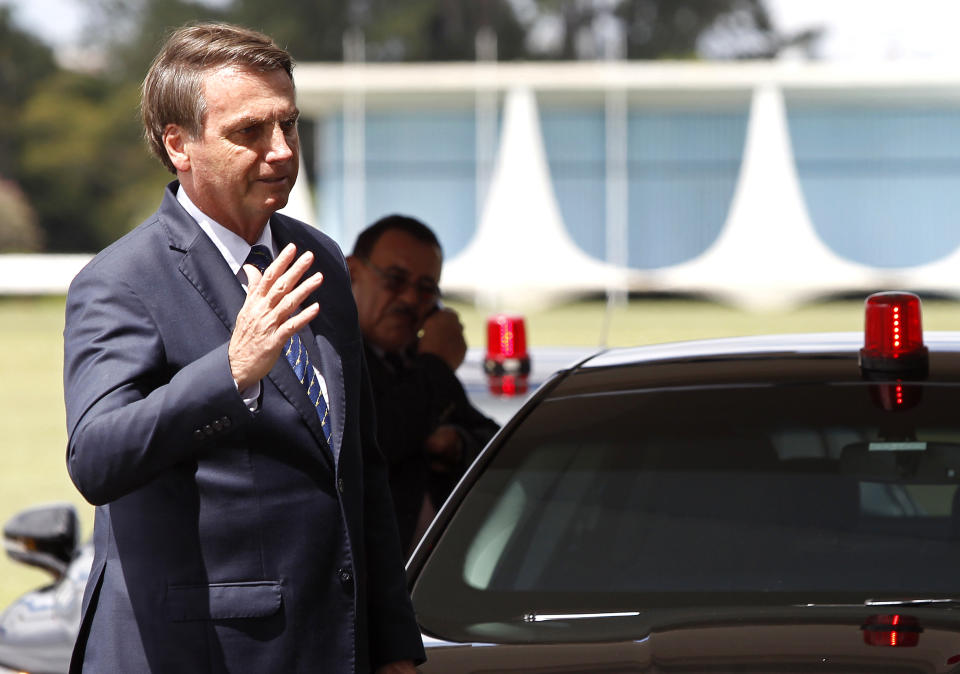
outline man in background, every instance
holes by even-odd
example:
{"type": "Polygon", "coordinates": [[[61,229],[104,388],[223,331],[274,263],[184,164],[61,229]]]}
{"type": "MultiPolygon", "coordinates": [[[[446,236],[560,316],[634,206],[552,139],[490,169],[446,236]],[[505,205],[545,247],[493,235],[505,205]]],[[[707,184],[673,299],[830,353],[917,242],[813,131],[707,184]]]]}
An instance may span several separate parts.
{"type": "Polygon", "coordinates": [[[298,117],[290,56],[261,33],[223,24],[201,24],[174,31],[151,66],[143,85],[142,116],[150,148],[177,179],[168,185],[156,214],[101,253],[74,279],[67,297],[64,372],[68,433],[67,469],[79,490],[97,508],[94,535],[95,555],[71,670],[97,672],[310,672],[411,674],[424,652],[408,595],[384,464],[372,427],[373,410],[347,268],[337,244],[307,225],[275,213],[285,205],[299,169],[298,117]]]}
{"type": "Polygon", "coordinates": [[[466,468],[499,427],[472,406],[454,372],[463,361],[467,347],[457,312],[441,305],[439,284],[443,259],[441,246],[432,230],[416,218],[392,214],[377,221],[360,233],[351,255],[347,258],[376,405],[378,441],[388,461],[390,486],[396,510],[402,548],[408,555],[466,468]]]}

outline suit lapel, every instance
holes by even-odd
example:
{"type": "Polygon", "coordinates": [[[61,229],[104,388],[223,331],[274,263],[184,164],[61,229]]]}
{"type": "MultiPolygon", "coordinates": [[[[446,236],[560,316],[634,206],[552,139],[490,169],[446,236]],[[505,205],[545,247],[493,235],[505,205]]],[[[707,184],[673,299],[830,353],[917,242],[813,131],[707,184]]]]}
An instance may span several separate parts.
{"type": "MultiPolygon", "coordinates": [[[[160,208],[161,219],[169,237],[171,250],[183,254],[179,267],[180,272],[196,289],[229,331],[233,331],[236,317],[246,297],[242,287],[218,249],[177,202],[173,186],[177,184],[171,182],[160,208]]],[[[330,459],[335,458],[325,450],[328,446],[316,410],[310,403],[306,393],[286,359],[281,355],[267,376],[289,403],[295,407],[322,449],[322,454],[330,459]]],[[[282,247],[290,240],[287,228],[282,227],[284,239],[280,239],[276,228],[273,233],[282,247]]],[[[333,418],[341,420],[340,431],[342,431],[342,411],[333,418]]],[[[342,434],[334,427],[335,437],[339,438],[342,434]]]]}
{"type": "MultiPolygon", "coordinates": [[[[346,406],[344,391],[342,363],[336,349],[330,339],[336,332],[324,313],[321,299],[322,285],[320,289],[311,294],[305,302],[304,307],[316,301],[320,304],[320,313],[310,324],[315,348],[311,350],[311,356],[319,356],[319,361],[314,364],[325,380],[327,392],[327,401],[332,431],[330,447],[335,463],[338,459],[344,425],[344,413],[346,406]]],[[[278,249],[281,249],[291,242],[296,245],[298,256],[311,248],[310,242],[288,227],[278,218],[272,218],[271,229],[278,249]]],[[[327,445],[320,421],[315,409],[304,394],[300,397],[302,405],[298,407],[310,427],[322,445],[327,445]]],[[[306,278],[317,272],[324,272],[316,260],[302,277],[306,278]]],[[[302,393],[303,389],[294,375],[291,368],[287,367],[292,380],[302,393]]],[[[271,373],[272,378],[276,370],[276,366],[271,373]]]]}
{"type": "Polygon", "coordinates": [[[170,183],[160,208],[161,221],[168,234],[172,253],[183,253],[178,266],[180,272],[196,289],[228,330],[232,332],[236,317],[245,299],[244,291],[218,249],[180,205],[177,201],[173,187],[177,183],[170,183]]]}

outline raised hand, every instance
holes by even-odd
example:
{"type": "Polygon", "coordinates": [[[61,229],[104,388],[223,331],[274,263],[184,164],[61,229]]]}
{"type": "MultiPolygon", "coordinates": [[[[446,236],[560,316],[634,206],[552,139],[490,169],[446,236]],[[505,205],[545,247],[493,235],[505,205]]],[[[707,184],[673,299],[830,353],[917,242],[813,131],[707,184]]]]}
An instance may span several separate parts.
{"type": "Polygon", "coordinates": [[[422,329],[422,334],[418,342],[417,348],[420,353],[430,353],[439,357],[454,371],[462,364],[466,354],[467,346],[463,332],[463,326],[456,311],[449,308],[440,308],[425,319],[422,329]]]}
{"type": "Polygon", "coordinates": [[[255,266],[246,263],[243,267],[248,277],[248,295],[239,312],[228,349],[231,371],[239,390],[243,391],[264,377],[271,369],[280,355],[283,346],[291,336],[316,317],[320,306],[315,302],[296,313],[297,308],[322,284],[323,275],[318,272],[300,282],[303,275],[313,262],[313,254],[309,250],[296,259],[296,245],[288,244],[262,274],[255,266]]]}

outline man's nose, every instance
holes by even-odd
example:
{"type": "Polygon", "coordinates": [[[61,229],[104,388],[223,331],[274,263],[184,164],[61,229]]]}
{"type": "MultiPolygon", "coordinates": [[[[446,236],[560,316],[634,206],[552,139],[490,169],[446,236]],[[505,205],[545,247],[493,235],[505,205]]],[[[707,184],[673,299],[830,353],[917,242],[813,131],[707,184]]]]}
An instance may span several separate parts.
{"type": "Polygon", "coordinates": [[[408,282],[399,293],[398,297],[407,304],[412,307],[418,307],[421,301],[420,295],[419,295],[416,284],[408,282]]]}
{"type": "Polygon", "coordinates": [[[295,135],[292,137],[286,133],[281,124],[275,124],[269,139],[269,145],[266,158],[268,162],[280,162],[288,160],[293,157],[294,151],[297,143],[295,135]]]}

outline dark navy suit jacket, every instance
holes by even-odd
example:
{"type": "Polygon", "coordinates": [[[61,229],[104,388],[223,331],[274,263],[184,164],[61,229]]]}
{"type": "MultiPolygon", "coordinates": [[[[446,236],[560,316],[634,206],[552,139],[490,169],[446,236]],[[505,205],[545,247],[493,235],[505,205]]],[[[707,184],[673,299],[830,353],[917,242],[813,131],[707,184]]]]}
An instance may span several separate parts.
{"type": "Polygon", "coordinates": [[[430,493],[434,507],[439,510],[455,485],[483,447],[498,430],[498,425],[472,406],[462,385],[455,374],[444,361],[432,354],[411,354],[403,366],[391,365],[366,342],[365,352],[377,413],[378,443],[388,463],[389,480],[403,553],[408,554],[413,543],[425,494],[430,493]],[[441,424],[452,424],[461,438],[461,460],[444,474],[430,469],[424,448],[427,438],[441,424]]]}
{"type": "Polygon", "coordinates": [[[73,281],[67,297],[64,375],[68,431],[68,470],[79,491],[97,507],[94,536],[96,550],[72,669],[99,672],[361,672],[393,660],[424,657],[407,592],[383,458],[376,444],[372,401],[348,273],[341,252],[331,239],[302,223],[274,214],[270,225],[279,248],[292,241],[300,251],[313,250],[316,262],[304,277],[321,270],[325,281],[308,302],[319,301],[320,314],[311,324],[318,367],[326,379],[333,423],[332,447],[326,443],[316,412],[282,356],[262,383],[258,410],[251,414],[238,394],[228,366],[227,345],[245,292],[214,244],[175,200],[176,182],[169,185],[157,213],[97,256],[73,281]]]}

